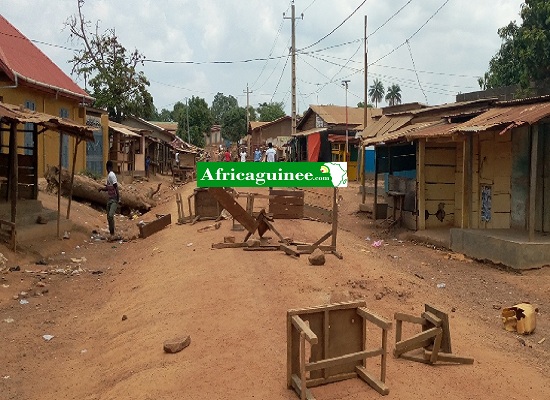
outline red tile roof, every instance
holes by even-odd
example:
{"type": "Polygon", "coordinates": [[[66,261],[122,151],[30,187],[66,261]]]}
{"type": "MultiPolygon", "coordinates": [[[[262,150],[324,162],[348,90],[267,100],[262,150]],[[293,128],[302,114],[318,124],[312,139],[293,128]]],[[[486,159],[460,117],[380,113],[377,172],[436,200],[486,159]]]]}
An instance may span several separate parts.
{"type": "Polygon", "coordinates": [[[84,98],[89,101],[94,99],[81,88],[52,61],[25,36],[5,19],[1,14],[0,16],[0,71],[5,72],[9,79],[14,82],[18,81],[32,86],[36,86],[59,92],[60,95],[79,98],[84,98]]]}

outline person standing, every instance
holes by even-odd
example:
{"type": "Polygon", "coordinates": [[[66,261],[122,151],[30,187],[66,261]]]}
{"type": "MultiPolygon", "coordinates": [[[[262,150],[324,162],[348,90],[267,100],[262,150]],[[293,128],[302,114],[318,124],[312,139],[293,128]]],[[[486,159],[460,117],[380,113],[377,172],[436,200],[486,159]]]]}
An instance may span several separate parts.
{"type": "Polygon", "coordinates": [[[240,157],[240,161],[242,162],[246,162],[247,153],[246,152],[244,148],[242,150],[241,148],[240,157]]]}
{"type": "Polygon", "coordinates": [[[106,169],[108,173],[106,182],[105,186],[98,189],[98,191],[107,191],[108,199],[106,207],[107,215],[107,219],[109,227],[109,231],[112,239],[115,233],[115,221],[114,217],[117,209],[120,202],[120,196],[117,179],[115,174],[113,171],[113,164],[111,160],[108,160],[106,164],[106,169]]]}
{"type": "Polygon", "coordinates": [[[262,152],[257,146],[254,152],[254,162],[260,162],[262,158],[262,152]]]}
{"type": "Polygon", "coordinates": [[[145,159],[145,173],[147,178],[149,178],[149,172],[151,161],[151,159],[149,155],[147,155],[145,159]]]}
{"type": "Polygon", "coordinates": [[[231,154],[228,148],[227,148],[224,154],[224,161],[229,162],[231,161],[231,154]]]}
{"type": "Polygon", "coordinates": [[[268,148],[266,151],[266,161],[269,162],[275,162],[276,160],[276,156],[277,152],[276,151],[273,147],[272,142],[268,143],[268,148]]]}

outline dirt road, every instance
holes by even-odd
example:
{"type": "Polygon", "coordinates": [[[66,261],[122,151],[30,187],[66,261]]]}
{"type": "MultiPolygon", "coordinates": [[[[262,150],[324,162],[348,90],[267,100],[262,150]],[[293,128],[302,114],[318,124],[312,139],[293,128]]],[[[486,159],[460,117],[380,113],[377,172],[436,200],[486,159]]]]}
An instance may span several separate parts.
{"type": "MultiPolygon", "coordinates": [[[[454,353],[475,357],[474,365],[450,366],[429,366],[389,357],[387,378],[390,394],[385,398],[405,400],[440,397],[448,400],[481,399],[550,399],[550,339],[537,343],[550,334],[548,318],[550,303],[550,268],[515,274],[484,264],[449,257],[449,252],[379,234],[366,218],[356,215],[357,186],[342,191],[341,222],[337,244],[344,257],[343,261],[329,255],[323,267],[309,267],[306,256],[296,260],[277,252],[246,252],[240,249],[210,250],[211,243],[222,241],[224,235],[244,236],[243,232],[231,232],[231,221],[224,221],[219,231],[196,232],[210,222],[171,226],[146,239],[111,243],[90,241],[90,229],[105,228],[104,214],[78,204],[74,216],[83,228],[72,233],[70,239],[27,244],[30,253],[14,255],[0,244],[0,250],[8,259],[9,266],[19,265],[21,271],[0,275],[0,399],[102,399],[296,399],[296,395],[286,388],[286,310],[353,299],[365,299],[373,311],[391,320],[394,312],[401,311],[419,315],[427,302],[449,312],[454,353]],[[500,308],[527,300],[539,306],[536,334],[524,338],[525,346],[514,335],[501,329],[500,308]],[[165,340],[184,334],[191,335],[191,345],[178,354],[165,354],[161,347],[165,340]],[[83,272],[42,274],[37,272],[74,264],[70,258],[79,259],[83,272]],[[21,291],[29,292],[26,305],[12,298],[21,291]],[[371,246],[378,239],[385,240],[381,248],[371,246]],[[38,259],[46,259],[48,265],[35,265],[38,259]],[[445,283],[445,288],[438,290],[437,283],[445,283]],[[55,336],[47,342],[42,335],[55,336]]],[[[311,389],[318,400],[383,398],[358,378],[311,389]]],[[[328,225],[316,221],[275,221],[278,231],[299,241],[312,242],[328,230],[328,225]]],[[[175,202],[165,193],[166,201],[152,212],[177,214],[175,202]]],[[[119,226],[131,232],[136,221],[119,222],[119,226]]],[[[185,198],[194,188],[188,184],[180,189],[185,198]]],[[[44,204],[55,201],[41,193],[44,204]]],[[[372,344],[380,340],[372,333],[372,344]]]]}

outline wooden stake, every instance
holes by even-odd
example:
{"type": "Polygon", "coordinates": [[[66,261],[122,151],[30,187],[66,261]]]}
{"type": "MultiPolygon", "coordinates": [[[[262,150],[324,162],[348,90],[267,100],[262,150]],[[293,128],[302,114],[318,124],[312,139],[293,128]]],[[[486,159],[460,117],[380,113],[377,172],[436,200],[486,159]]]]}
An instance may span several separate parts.
{"type": "MultiPolygon", "coordinates": [[[[11,122],[10,129],[9,146],[11,158],[10,171],[10,184],[9,188],[11,201],[11,222],[16,225],[18,191],[18,164],[17,141],[17,122],[11,122]]],[[[14,252],[16,249],[16,226],[12,227],[12,246],[14,252]]]]}
{"type": "Polygon", "coordinates": [[[81,140],[80,138],[76,138],[73,156],[73,161],[72,166],[71,177],[70,190],[68,200],[67,214],[66,218],[69,219],[70,217],[70,212],[72,200],[73,187],[74,181],[75,169],[77,154],[77,150],[81,140]]]}

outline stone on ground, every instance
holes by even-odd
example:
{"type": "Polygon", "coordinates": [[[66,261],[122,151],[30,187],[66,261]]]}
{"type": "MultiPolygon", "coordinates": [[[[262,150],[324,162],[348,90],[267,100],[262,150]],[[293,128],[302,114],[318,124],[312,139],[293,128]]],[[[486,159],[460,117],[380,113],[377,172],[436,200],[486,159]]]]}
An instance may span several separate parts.
{"type": "Polygon", "coordinates": [[[163,347],[165,352],[168,353],[175,353],[179,352],[185,348],[190,345],[191,340],[189,335],[186,335],[181,337],[165,341],[163,347]]]}
{"type": "Polygon", "coordinates": [[[325,256],[323,252],[323,251],[318,248],[314,250],[314,252],[310,255],[309,255],[308,259],[311,265],[324,265],[325,263],[325,256]]]}

